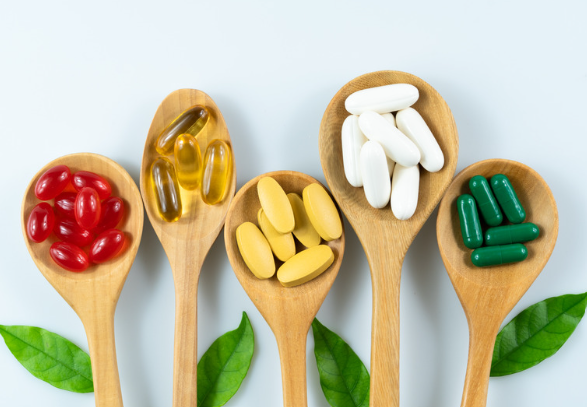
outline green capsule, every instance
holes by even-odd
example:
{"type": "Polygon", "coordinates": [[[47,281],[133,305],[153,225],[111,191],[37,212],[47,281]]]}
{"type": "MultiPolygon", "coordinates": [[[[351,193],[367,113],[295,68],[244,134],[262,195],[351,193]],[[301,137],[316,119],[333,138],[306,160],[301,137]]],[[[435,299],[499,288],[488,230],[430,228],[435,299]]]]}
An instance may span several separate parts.
{"type": "Polygon", "coordinates": [[[473,176],[469,183],[470,190],[478,205],[482,216],[486,223],[490,226],[497,226],[501,224],[503,220],[503,216],[502,213],[486,178],[480,175],[473,176]]]}
{"type": "Polygon", "coordinates": [[[517,243],[509,245],[484,247],[474,250],[471,256],[471,259],[474,265],[478,267],[484,267],[504,264],[523,261],[527,258],[528,254],[526,247],[522,244],[517,243]]]}
{"type": "Polygon", "coordinates": [[[507,244],[527,242],[536,239],[539,235],[539,227],[532,223],[524,223],[520,224],[490,228],[485,232],[485,242],[487,246],[505,245],[507,244]]]}
{"type": "Polygon", "coordinates": [[[496,174],[491,179],[491,186],[496,198],[504,212],[508,220],[513,223],[516,224],[523,222],[526,217],[526,213],[519,200],[516,193],[509,180],[504,174],[496,174]]]}
{"type": "Polygon", "coordinates": [[[483,236],[475,200],[470,194],[464,194],[457,198],[457,209],[459,217],[462,236],[465,246],[471,249],[479,248],[483,242],[483,236]]]}

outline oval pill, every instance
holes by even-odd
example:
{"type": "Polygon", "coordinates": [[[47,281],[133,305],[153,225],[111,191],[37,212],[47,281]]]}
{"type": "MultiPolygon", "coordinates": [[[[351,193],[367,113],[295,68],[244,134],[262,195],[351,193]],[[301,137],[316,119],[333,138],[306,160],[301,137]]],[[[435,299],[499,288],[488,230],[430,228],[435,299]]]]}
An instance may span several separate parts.
{"type": "Polygon", "coordinates": [[[359,115],[366,111],[373,111],[379,113],[386,113],[400,110],[408,107],[415,103],[418,99],[419,95],[418,89],[414,86],[409,84],[393,84],[365,89],[355,92],[345,99],[345,108],[349,113],[359,115]]]}
{"type": "Polygon", "coordinates": [[[313,226],[318,233],[324,240],[329,241],[340,238],[342,234],[342,224],[340,216],[334,203],[327,191],[319,184],[314,183],[305,187],[303,191],[303,201],[306,212],[313,226]]]}
{"type": "Polygon", "coordinates": [[[223,201],[230,186],[232,171],[232,155],[230,147],[224,140],[216,139],[209,143],[206,149],[203,162],[203,170],[201,189],[201,195],[204,202],[209,205],[215,205],[223,201]]]}
{"type": "Polygon", "coordinates": [[[532,223],[524,223],[520,224],[511,225],[489,228],[485,233],[485,243],[489,246],[528,242],[534,240],[539,237],[540,232],[538,226],[532,223]]]}
{"type": "Polygon", "coordinates": [[[289,193],[287,195],[293,210],[295,221],[295,227],[293,231],[294,236],[307,248],[313,247],[319,245],[321,241],[321,237],[313,226],[306,212],[302,198],[297,193],[289,193]]]}
{"type": "Polygon", "coordinates": [[[361,170],[363,181],[364,192],[367,200],[372,207],[377,208],[383,208],[388,204],[391,193],[391,183],[389,175],[389,168],[387,158],[383,149],[380,144],[374,141],[368,141],[363,147],[361,151],[360,160],[361,170]]]}
{"type": "Polygon", "coordinates": [[[391,208],[395,217],[400,220],[406,220],[412,217],[417,207],[419,190],[419,183],[420,175],[418,166],[406,167],[396,164],[394,170],[391,185],[391,208]]]}
{"type": "Polygon", "coordinates": [[[436,172],[443,168],[444,162],[444,156],[440,147],[436,139],[430,130],[428,126],[420,114],[414,108],[406,108],[398,112],[396,116],[396,121],[398,129],[410,139],[419,148],[421,156],[420,163],[424,169],[430,172],[436,172]]]}
{"type": "Polygon", "coordinates": [[[167,158],[159,157],[153,163],[151,169],[151,175],[159,214],[164,221],[171,222],[177,221],[182,216],[182,205],[179,187],[173,164],[167,158]]]}
{"type": "Polygon", "coordinates": [[[469,188],[479,207],[482,217],[489,226],[497,226],[501,224],[503,220],[503,216],[502,213],[486,178],[480,175],[475,175],[469,182],[469,188]]]}
{"type": "Polygon", "coordinates": [[[457,210],[459,217],[461,232],[465,246],[471,249],[479,248],[483,243],[483,236],[475,200],[470,194],[463,194],[457,198],[457,210]]]}
{"type": "Polygon", "coordinates": [[[246,222],[238,226],[236,233],[236,238],[238,247],[242,257],[248,267],[255,276],[260,279],[266,279],[272,277],[275,273],[275,263],[271,248],[267,240],[257,226],[250,222],[246,222]]]}
{"type": "Polygon", "coordinates": [[[352,115],[347,117],[343,123],[342,130],[342,143],[343,163],[345,175],[349,183],[355,187],[361,187],[363,184],[360,169],[359,160],[361,148],[367,140],[360,129],[358,123],[358,116],[352,115]]]}
{"type": "Polygon", "coordinates": [[[503,210],[507,218],[510,222],[515,224],[523,222],[526,217],[525,211],[518,198],[516,193],[507,176],[498,173],[491,178],[491,187],[499,204],[503,210]]]}
{"type": "Polygon", "coordinates": [[[272,251],[279,260],[285,261],[295,255],[296,251],[295,244],[292,233],[287,233],[283,234],[277,231],[268,220],[262,208],[258,212],[258,223],[260,228],[267,240],[272,250],[272,251]]]}
{"type": "Polygon", "coordinates": [[[176,139],[179,135],[186,133],[195,137],[206,124],[208,121],[210,115],[206,107],[198,105],[196,105],[189,108],[183,112],[167,126],[163,130],[160,134],[155,144],[157,152],[162,155],[168,155],[172,153],[176,139]]]}
{"type": "Polygon", "coordinates": [[[299,285],[309,281],[317,277],[330,267],[334,260],[334,254],[331,248],[326,245],[320,245],[305,250],[297,254],[284,263],[277,272],[277,277],[281,284],[286,287],[291,287],[299,285]]]}
{"type": "Polygon", "coordinates": [[[417,165],[421,158],[420,151],[416,145],[405,135],[380,115],[371,111],[367,111],[360,115],[358,122],[361,130],[368,139],[380,143],[384,150],[386,155],[396,162],[406,167],[417,165]]]}
{"type": "Polygon", "coordinates": [[[268,219],[276,230],[281,233],[288,233],[293,231],[295,226],[295,221],[292,208],[288,198],[284,191],[277,181],[270,177],[264,177],[258,182],[257,187],[258,194],[261,205],[268,219]]]}
{"type": "Polygon", "coordinates": [[[180,186],[187,190],[196,190],[200,185],[202,177],[202,159],[199,145],[195,137],[189,134],[181,134],[176,140],[174,147],[175,166],[178,180],[180,186]]]}
{"type": "Polygon", "coordinates": [[[493,246],[478,248],[472,252],[471,259],[474,265],[478,267],[484,267],[504,264],[523,261],[527,258],[528,252],[525,246],[519,243],[515,244],[500,246],[493,246]]]}
{"type": "Polygon", "coordinates": [[[395,127],[397,127],[396,120],[393,114],[391,113],[384,113],[380,115],[383,117],[390,123],[395,127]]]}

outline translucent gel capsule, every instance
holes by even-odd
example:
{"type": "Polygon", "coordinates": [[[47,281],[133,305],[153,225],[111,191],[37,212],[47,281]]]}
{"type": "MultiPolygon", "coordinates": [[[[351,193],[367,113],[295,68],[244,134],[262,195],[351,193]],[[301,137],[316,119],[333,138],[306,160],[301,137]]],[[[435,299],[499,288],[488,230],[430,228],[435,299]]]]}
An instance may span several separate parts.
{"type": "Polygon", "coordinates": [[[486,223],[490,226],[497,226],[501,224],[503,220],[503,216],[502,213],[486,178],[480,175],[476,175],[469,180],[469,185],[471,192],[477,203],[482,216],[486,223]]]}
{"type": "Polygon", "coordinates": [[[177,137],[174,148],[175,165],[177,176],[180,186],[187,190],[195,190],[200,186],[202,175],[202,159],[199,145],[195,137],[189,134],[183,134],[177,137]]]}
{"type": "Polygon", "coordinates": [[[27,223],[27,234],[32,241],[39,243],[47,239],[52,232],[55,222],[55,216],[52,208],[47,202],[41,202],[34,207],[29,216],[27,223]]]}
{"type": "Polygon", "coordinates": [[[166,158],[158,157],[152,165],[151,172],[154,190],[156,197],[158,210],[162,219],[168,222],[172,222],[176,221],[181,217],[182,211],[182,207],[179,187],[174,167],[172,163],[166,158]]]}
{"type": "Polygon", "coordinates": [[[54,262],[61,267],[70,271],[77,272],[83,271],[89,267],[89,261],[88,257],[84,251],[75,245],[65,242],[54,242],[50,248],[50,255],[54,262]]]}
{"type": "Polygon", "coordinates": [[[92,243],[94,239],[94,234],[88,230],[84,229],[78,225],[78,223],[73,219],[58,217],[55,223],[53,230],[54,233],[57,238],[65,242],[73,244],[79,247],[83,247],[92,243]]]}
{"type": "Polygon", "coordinates": [[[155,144],[157,152],[162,155],[168,155],[172,153],[174,148],[174,145],[178,136],[185,133],[190,134],[195,137],[207,123],[209,118],[209,111],[203,106],[199,105],[195,105],[186,110],[180,115],[163,130],[159,136],[155,144]]]}
{"type": "Polygon", "coordinates": [[[74,209],[75,218],[80,227],[87,230],[92,229],[97,226],[101,216],[101,202],[98,193],[95,189],[88,187],[84,187],[78,194],[76,198],[74,209]]]}
{"type": "Polygon", "coordinates": [[[75,215],[74,210],[77,193],[73,192],[61,192],[54,200],[54,207],[56,211],[60,216],[65,217],[72,219],[75,219],[75,215]]]}
{"type": "Polygon", "coordinates": [[[94,189],[98,194],[101,200],[108,198],[111,194],[112,190],[111,186],[105,178],[99,175],[92,172],[86,171],[79,171],[74,174],[72,179],[72,183],[75,189],[79,192],[85,187],[90,187],[94,189]]]}
{"type": "Polygon", "coordinates": [[[99,223],[93,231],[94,233],[99,234],[106,230],[114,228],[118,225],[124,216],[125,211],[124,204],[121,198],[117,197],[110,197],[103,201],[102,200],[101,217],[99,223]]]}
{"type": "Polygon", "coordinates": [[[100,234],[92,244],[90,248],[88,257],[89,257],[90,262],[97,264],[103,263],[119,255],[123,248],[126,240],[124,233],[122,231],[115,229],[110,229],[100,234]]]}
{"type": "Polygon", "coordinates": [[[518,198],[516,193],[507,176],[498,173],[491,178],[491,187],[499,204],[503,210],[508,220],[512,223],[517,224],[523,222],[526,217],[526,213],[518,198]]]}
{"type": "Polygon", "coordinates": [[[216,139],[209,144],[206,150],[203,165],[203,173],[201,189],[202,193],[202,198],[204,202],[210,205],[214,205],[222,202],[225,197],[228,188],[230,184],[232,167],[232,154],[229,145],[222,140],[216,139]]]}
{"type": "Polygon", "coordinates": [[[44,201],[52,199],[64,190],[69,183],[71,178],[71,173],[69,168],[64,165],[59,165],[49,169],[41,175],[35,186],[35,194],[37,198],[44,201]]]}
{"type": "Polygon", "coordinates": [[[457,198],[457,210],[459,217],[462,236],[465,246],[471,249],[479,248],[483,243],[483,237],[482,230],[477,210],[475,199],[470,194],[463,194],[457,198]]]}

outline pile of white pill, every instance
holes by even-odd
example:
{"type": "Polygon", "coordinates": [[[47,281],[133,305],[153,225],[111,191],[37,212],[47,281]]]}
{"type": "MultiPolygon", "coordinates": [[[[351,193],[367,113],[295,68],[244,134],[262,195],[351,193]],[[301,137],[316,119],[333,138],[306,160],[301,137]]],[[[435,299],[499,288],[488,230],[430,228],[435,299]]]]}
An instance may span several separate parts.
{"type": "Polygon", "coordinates": [[[345,100],[345,108],[351,115],[346,118],[342,127],[342,144],[344,172],[349,183],[355,187],[363,187],[368,203],[375,208],[384,208],[391,200],[391,208],[395,217],[401,220],[409,219],[414,213],[417,206],[419,186],[419,164],[429,172],[437,172],[444,166],[444,156],[435,138],[420,114],[410,106],[418,100],[419,92],[415,86],[408,84],[394,84],[356,91],[345,100]],[[392,112],[397,112],[395,117],[392,112]]]}

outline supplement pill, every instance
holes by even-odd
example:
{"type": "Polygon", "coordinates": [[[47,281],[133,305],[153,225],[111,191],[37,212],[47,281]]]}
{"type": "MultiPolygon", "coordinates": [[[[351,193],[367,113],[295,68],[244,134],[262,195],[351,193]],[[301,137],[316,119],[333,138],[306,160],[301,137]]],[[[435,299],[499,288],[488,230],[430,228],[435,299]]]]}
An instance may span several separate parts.
{"type": "Polygon", "coordinates": [[[83,247],[92,243],[94,239],[94,234],[90,231],[82,228],[75,220],[67,218],[57,218],[53,231],[55,235],[58,239],[75,245],[79,247],[83,247]]]}
{"type": "Polygon", "coordinates": [[[395,217],[400,220],[406,220],[412,217],[416,210],[418,202],[419,186],[420,173],[418,166],[406,167],[396,163],[392,179],[391,188],[391,208],[395,217]]]}
{"type": "Polygon", "coordinates": [[[396,119],[392,113],[385,113],[380,115],[383,117],[390,123],[395,127],[397,127],[396,119]]]}
{"type": "Polygon", "coordinates": [[[75,205],[75,201],[78,193],[72,192],[61,192],[54,200],[54,208],[58,215],[72,219],[75,219],[74,209],[75,205]]]}
{"type": "Polygon", "coordinates": [[[37,198],[44,201],[53,199],[65,189],[69,183],[71,178],[71,173],[69,168],[64,165],[58,165],[49,169],[41,175],[35,186],[35,194],[37,198]]]}
{"type": "Polygon", "coordinates": [[[200,147],[195,137],[189,134],[181,134],[176,140],[174,148],[175,166],[177,176],[180,186],[187,190],[196,190],[200,185],[202,177],[202,161],[200,147]]]}
{"type": "Polygon", "coordinates": [[[491,178],[491,187],[499,204],[503,210],[508,220],[512,223],[517,224],[523,222],[526,217],[526,213],[519,200],[516,193],[507,176],[498,173],[491,178]]]}
{"type": "Polygon", "coordinates": [[[230,185],[232,172],[232,155],[231,150],[228,144],[222,140],[216,139],[211,142],[207,147],[203,163],[203,170],[201,190],[202,198],[205,203],[209,205],[215,205],[223,201],[230,185]]]}
{"type": "Polygon", "coordinates": [[[482,231],[475,200],[470,194],[464,194],[457,198],[457,210],[459,217],[462,236],[465,246],[471,249],[479,248],[483,243],[483,238],[482,231]]]}
{"type": "Polygon", "coordinates": [[[161,132],[155,144],[157,152],[162,155],[168,155],[172,153],[176,139],[179,135],[186,133],[195,137],[207,123],[210,115],[206,107],[198,105],[195,105],[186,110],[182,113],[161,132]]]}
{"type": "Polygon", "coordinates": [[[313,247],[319,245],[321,241],[321,237],[320,236],[313,226],[306,212],[302,198],[297,193],[289,193],[287,195],[293,210],[295,222],[295,227],[293,231],[294,236],[307,248],[313,247]]]}
{"type": "Polygon", "coordinates": [[[32,209],[27,221],[27,236],[34,242],[39,243],[44,241],[49,237],[53,230],[55,222],[55,215],[51,206],[45,202],[41,202],[32,209]]]}
{"type": "Polygon", "coordinates": [[[115,228],[120,222],[124,216],[125,211],[123,202],[121,198],[117,197],[110,197],[103,201],[102,202],[101,213],[101,217],[99,222],[93,232],[99,234],[109,229],[115,228]]]}
{"type": "Polygon", "coordinates": [[[54,242],[49,250],[51,258],[61,267],[67,270],[75,272],[79,272],[83,271],[89,267],[89,261],[88,257],[84,251],[78,247],[70,243],[64,242],[54,242]]]}
{"type": "Polygon", "coordinates": [[[538,226],[532,223],[524,223],[519,224],[489,228],[485,233],[485,242],[487,246],[503,245],[526,242],[534,240],[539,237],[539,230],[538,226]]]}
{"type": "Polygon", "coordinates": [[[262,177],[259,181],[257,185],[258,196],[262,207],[268,219],[277,231],[281,233],[288,233],[293,231],[295,226],[295,220],[292,207],[287,196],[282,188],[276,180],[270,177],[262,177]]]}
{"type": "Polygon", "coordinates": [[[179,187],[173,164],[167,158],[159,157],[153,163],[151,167],[151,176],[159,213],[162,219],[168,222],[173,222],[178,220],[182,214],[182,206],[179,187]]]}
{"type": "Polygon", "coordinates": [[[368,202],[373,208],[383,208],[388,204],[391,193],[391,183],[389,173],[389,165],[384,151],[381,145],[375,141],[369,141],[362,146],[360,157],[360,164],[364,190],[365,195],[368,202]]]}
{"type": "Polygon", "coordinates": [[[112,190],[110,185],[106,179],[99,175],[92,172],[84,171],[79,171],[74,174],[72,179],[72,183],[74,187],[78,192],[86,187],[90,187],[94,189],[98,194],[101,200],[108,198],[111,194],[112,190]]]}
{"type": "Polygon", "coordinates": [[[284,262],[296,254],[295,242],[291,232],[283,234],[277,231],[268,220],[262,208],[258,212],[258,223],[260,228],[268,242],[273,252],[278,259],[284,262]]]}
{"type": "Polygon", "coordinates": [[[92,229],[98,225],[101,215],[101,202],[97,191],[90,187],[84,187],[79,191],[74,204],[74,212],[76,221],[81,228],[88,230],[92,229]]]}
{"type": "Polygon", "coordinates": [[[124,246],[126,239],[124,234],[122,231],[115,229],[110,229],[100,234],[92,244],[89,251],[89,259],[92,263],[99,264],[103,263],[117,256],[121,251],[124,246]]]}
{"type": "Polygon", "coordinates": [[[367,139],[359,128],[358,121],[358,116],[352,115],[347,117],[343,123],[342,130],[342,144],[343,164],[345,175],[348,181],[352,186],[357,187],[363,186],[359,161],[361,148],[367,141],[367,139]]]}
{"type": "Polygon", "coordinates": [[[299,285],[309,281],[317,277],[330,267],[334,260],[334,255],[331,248],[326,245],[320,245],[302,251],[291,258],[281,266],[277,272],[277,277],[281,284],[286,287],[291,287],[299,285]]]}
{"type": "Polygon", "coordinates": [[[275,261],[269,243],[257,226],[250,222],[245,222],[238,227],[236,231],[236,238],[240,253],[247,266],[256,277],[260,279],[266,279],[272,277],[275,273],[275,261]]]}
{"type": "Polygon", "coordinates": [[[327,191],[319,183],[314,183],[305,187],[303,191],[303,201],[306,212],[313,226],[321,237],[327,241],[335,240],[341,237],[342,233],[342,224],[340,216],[334,203],[327,191]]]}
{"type": "Polygon", "coordinates": [[[498,204],[488,183],[485,177],[478,175],[471,178],[469,185],[470,190],[478,205],[484,220],[490,226],[497,226],[501,224],[503,220],[503,216],[498,204]]]}
{"type": "Polygon", "coordinates": [[[373,111],[379,113],[386,113],[396,111],[407,108],[413,104],[418,100],[419,94],[418,90],[415,86],[408,84],[393,84],[365,89],[355,92],[345,99],[345,108],[349,113],[359,115],[366,111],[373,111]]]}
{"type": "Polygon", "coordinates": [[[527,258],[528,252],[525,246],[519,243],[515,244],[500,246],[493,246],[478,248],[472,252],[471,259],[474,265],[478,267],[484,267],[504,264],[523,261],[527,258]]]}

